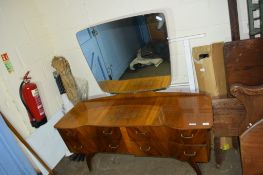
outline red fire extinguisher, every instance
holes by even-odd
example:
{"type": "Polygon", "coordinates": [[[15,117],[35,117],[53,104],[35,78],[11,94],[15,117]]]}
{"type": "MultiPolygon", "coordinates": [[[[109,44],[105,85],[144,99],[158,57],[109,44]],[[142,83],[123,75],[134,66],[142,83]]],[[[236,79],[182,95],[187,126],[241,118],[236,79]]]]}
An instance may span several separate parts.
{"type": "Polygon", "coordinates": [[[28,113],[30,120],[32,126],[36,128],[37,128],[46,123],[48,121],[47,120],[41,100],[37,87],[35,83],[30,82],[31,77],[28,77],[29,73],[29,71],[24,75],[23,80],[20,85],[19,92],[21,100],[25,107],[28,113]]]}

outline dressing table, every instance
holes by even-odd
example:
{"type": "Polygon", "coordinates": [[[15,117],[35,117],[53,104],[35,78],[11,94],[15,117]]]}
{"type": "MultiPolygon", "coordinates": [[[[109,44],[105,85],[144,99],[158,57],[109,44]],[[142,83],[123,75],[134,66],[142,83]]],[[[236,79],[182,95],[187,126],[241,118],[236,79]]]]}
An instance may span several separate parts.
{"type": "Polygon", "coordinates": [[[156,32],[166,30],[166,24],[164,15],[158,13],[156,14],[148,14],[155,19],[160,19],[150,24],[146,21],[144,15],[119,20],[84,29],[76,34],[81,48],[89,66],[98,84],[103,91],[113,95],[89,100],[77,103],[55,126],[63,139],[68,148],[71,152],[85,154],[88,166],[91,170],[91,160],[93,155],[98,152],[128,154],[139,156],[166,157],[172,157],[182,161],[186,161],[191,165],[198,175],[202,174],[197,163],[208,162],[210,157],[210,131],[213,125],[213,118],[212,105],[210,97],[203,94],[191,93],[163,92],[158,92],[158,90],[166,89],[171,83],[171,67],[169,50],[167,36],[159,40],[154,40],[153,37],[147,37],[147,29],[142,26],[150,26],[159,28],[156,32]],[[129,64],[133,62],[132,59],[143,61],[138,63],[131,69],[129,64]],[[152,65],[148,63],[157,60],[162,60],[157,64],[152,65]],[[136,59],[133,55],[137,55],[136,59]]]}
{"type": "Polygon", "coordinates": [[[82,153],[86,155],[86,160],[91,169],[91,159],[94,154],[100,152],[112,153],[131,154],[137,156],[173,157],[179,160],[186,161],[192,166],[198,175],[202,174],[197,163],[208,162],[210,155],[210,130],[213,124],[213,117],[210,97],[202,94],[166,92],[142,92],[126,94],[122,94],[94,99],[79,103],[70,111],[55,125],[69,150],[74,153],[82,153]]]}

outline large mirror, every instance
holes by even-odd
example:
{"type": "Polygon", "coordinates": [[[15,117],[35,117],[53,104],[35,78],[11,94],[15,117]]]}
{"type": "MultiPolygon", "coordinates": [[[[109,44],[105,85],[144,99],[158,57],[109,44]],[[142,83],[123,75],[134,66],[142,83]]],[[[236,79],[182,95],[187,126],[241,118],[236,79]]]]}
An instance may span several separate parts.
{"type": "Polygon", "coordinates": [[[156,13],[152,14],[149,14],[127,18],[106,23],[91,27],[78,32],[77,37],[79,43],[85,58],[94,76],[103,91],[111,93],[127,93],[139,91],[145,91],[163,89],[170,85],[171,79],[170,75],[171,73],[170,58],[169,47],[167,39],[167,32],[165,16],[161,13],[156,13]]]}

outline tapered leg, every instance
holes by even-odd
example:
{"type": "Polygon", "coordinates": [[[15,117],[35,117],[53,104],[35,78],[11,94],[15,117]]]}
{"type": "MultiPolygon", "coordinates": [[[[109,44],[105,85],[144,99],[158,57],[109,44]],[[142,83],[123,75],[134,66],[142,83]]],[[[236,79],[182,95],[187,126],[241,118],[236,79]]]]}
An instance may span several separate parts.
{"type": "Polygon", "coordinates": [[[86,162],[88,167],[91,172],[92,170],[92,163],[91,165],[92,158],[94,155],[94,153],[89,153],[91,154],[86,154],[86,162]]]}
{"type": "Polygon", "coordinates": [[[200,169],[198,164],[190,161],[188,162],[195,171],[197,175],[202,175],[202,173],[200,169]]]}
{"type": "Polygon", "coordinates": [[[218,169],[221,165],[224,159],[224,154],[222,150],[220,148],[220,137],[214,137],[214,150],[216,165],[218,169]]]}
{"type": "Polygon", "coordinates": [[[232,144],[234,149],[239,150],[239,138],[237,137],[232,137],[232,144]]]}

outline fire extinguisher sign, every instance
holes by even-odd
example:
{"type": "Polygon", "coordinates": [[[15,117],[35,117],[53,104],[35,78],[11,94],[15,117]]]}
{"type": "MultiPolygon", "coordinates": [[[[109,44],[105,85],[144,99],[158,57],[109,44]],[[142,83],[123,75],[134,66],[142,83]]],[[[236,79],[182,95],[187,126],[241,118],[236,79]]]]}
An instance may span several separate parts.
{"type": "Polygon", "coordinates": [[[4,64],[6,68],[9,73],[13,72],[14,70],[8,55],[7,53],[3,53],[2,55],[1,53],[1,57],[4,64]]]}

